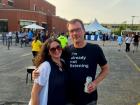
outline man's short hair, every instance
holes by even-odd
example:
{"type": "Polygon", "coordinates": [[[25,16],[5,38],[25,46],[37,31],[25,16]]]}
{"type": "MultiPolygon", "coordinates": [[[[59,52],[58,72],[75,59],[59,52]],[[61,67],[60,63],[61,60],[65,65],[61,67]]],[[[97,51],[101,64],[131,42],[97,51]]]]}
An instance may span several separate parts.
{"type": "Polygon", "coordinates": [[[85,32],[85,28],[83,22],[79,19],[73,19],[69,21],[68,20],[67,27],[68,29],[69,24],[76,24],[74,23],[79,22],[84,30],[85,32]]]}

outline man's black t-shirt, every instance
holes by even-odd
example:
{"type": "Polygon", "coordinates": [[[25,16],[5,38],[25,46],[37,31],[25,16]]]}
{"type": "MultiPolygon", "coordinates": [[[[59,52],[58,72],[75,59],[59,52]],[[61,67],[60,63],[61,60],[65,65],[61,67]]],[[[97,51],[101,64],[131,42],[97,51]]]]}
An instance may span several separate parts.
{"type": "Polygon", "coordinates": [[[139,37],[140,36],[136,35],[134,37],[134,42],[139,42],[139,37]]]}
{"type": "Polygon", "coordinates": [[[86,79],[87,76],[91,76],[94,81],[96,73],[97,65],[100,64],[98,65],[102,66],[108,63],[107,62],[102,50],[98,45],[94,44],[87,43],[87,45],[83,48],[74,48],[73,44],[66,49],[67,53],[67,56],[65,53],[63,56],[69,67],[68,72],[70,80],[69,85],[69,90],[68,90],[70,94],[69,95],[71,100],[70,101],[75,104],[78,105],[85,105],[90,102],[94,100],[96,101],[97,99],[97,90],[90,94],[84,92],[84,86],[86,79]]]}

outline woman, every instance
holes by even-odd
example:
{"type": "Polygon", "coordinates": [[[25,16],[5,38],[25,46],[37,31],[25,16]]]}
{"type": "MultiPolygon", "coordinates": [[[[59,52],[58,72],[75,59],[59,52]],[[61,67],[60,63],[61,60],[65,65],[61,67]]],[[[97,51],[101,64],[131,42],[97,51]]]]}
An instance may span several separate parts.
{"type": "Polygon", "coordinates": [[[43,45],[40,52],[36,58],[35,61],[35,65],[37,66],[40,73],[39,77],[37,79],[36,78],[32,89],[31,96],[31,105],[66,105],[66,88],[67,78],[66,65],[61,61],[60,57],[62,53],[62,50],[60,42],[56,39],[54,38],[52,39],[48,39],[43,45]]]}
{"type": "Polygon", "coordinates": [[[35,37],[32,43],[32,52],[34,59],[36,57],[41,48],[42,44],[40,40],[39,41],[39,36],[38,35],[36,36],[35,37]]]}

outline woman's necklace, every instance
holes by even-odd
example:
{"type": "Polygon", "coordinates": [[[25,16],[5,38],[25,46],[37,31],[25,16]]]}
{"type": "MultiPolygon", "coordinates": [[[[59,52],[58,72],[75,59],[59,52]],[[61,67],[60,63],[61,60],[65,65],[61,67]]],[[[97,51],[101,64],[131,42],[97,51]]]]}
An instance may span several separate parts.
{"type": "Polygon", "coordinates": [[[63,71],[62,67],[62,63],[60,62],[61,63],[57,63],[55,62],[57,66],[58,66],[60,71],[63,71]]]}

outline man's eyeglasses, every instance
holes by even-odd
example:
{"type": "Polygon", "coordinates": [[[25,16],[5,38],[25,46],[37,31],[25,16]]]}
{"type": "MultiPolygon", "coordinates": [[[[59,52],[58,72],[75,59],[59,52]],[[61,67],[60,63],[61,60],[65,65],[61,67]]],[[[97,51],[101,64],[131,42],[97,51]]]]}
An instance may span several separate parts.
{"type": "Polygon", "coordinates": [[[59,51],[63,49],[62,48],[59,44],[58,46],[48,49],[53,53],[57,50],[59,51]]]}
{"type": "Polygon", "coordinates": [[[81,32],[81,28],[77,28],[75,29],[69,30],[69,33],[80,32],[81,32]]]}

